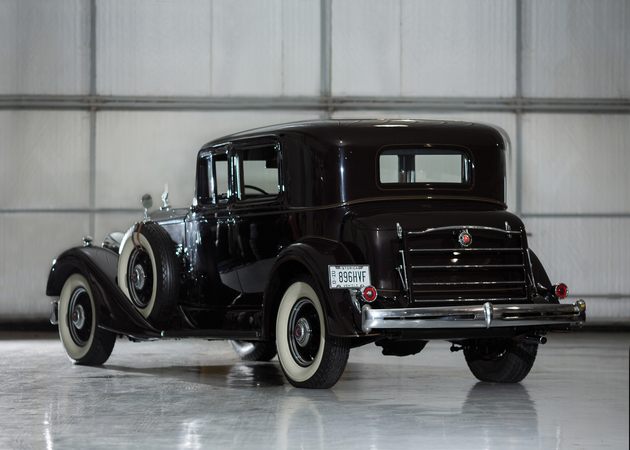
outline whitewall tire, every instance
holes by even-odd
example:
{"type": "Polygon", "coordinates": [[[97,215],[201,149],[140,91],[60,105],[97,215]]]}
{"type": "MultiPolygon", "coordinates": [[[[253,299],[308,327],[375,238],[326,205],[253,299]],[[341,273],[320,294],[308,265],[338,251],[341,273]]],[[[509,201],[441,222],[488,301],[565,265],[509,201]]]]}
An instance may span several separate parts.
{"type": "Polygon", "coordinates": [[[75,273],[67,279],[62,289],[59,302],[59,334],[65,350],[70,359],[76,364],[91,365],[101,365],[107,361],[114,347],[116,335],[113,333],[98,327],[97,311],[90,285],[83,275],[75,273]]]}
{"type": "Polygon", "coordinates": [[[309,276],[303,276],[293,281],[286,290],[280,303],[276,321],[276,343],[280,364],[285,375],[291,384],[297,387],[312,388],[330,388],[339,380],[346,366],[349,353],[349,339],[330,336],[326,337],[325,317],[324,312],[314,279],[309,276]]]}
{"type": "Polygon", "coordinates": [[[125,242],[120,253],[118,267],[118,285],[137,310],[152,324],[159,327],[166,326],[170,320],[179,296],[179,275],[174,245],[168,233],[161,227],[154,223],[142,224],[139,232],[135,231],[125,242]]]}

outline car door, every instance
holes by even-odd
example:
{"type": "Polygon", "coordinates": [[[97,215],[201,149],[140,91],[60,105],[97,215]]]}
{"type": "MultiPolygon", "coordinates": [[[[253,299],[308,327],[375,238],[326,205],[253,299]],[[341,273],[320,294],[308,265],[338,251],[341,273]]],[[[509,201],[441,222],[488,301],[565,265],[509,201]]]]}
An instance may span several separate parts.
{"type": "MultiPolygon", "coordinates": [[[[238,273],[243,294],[258,294],[262,296],[270,273],[279,252],[282,224],[282,182],[280,145],[275,139],[264,138],[259,140],[235,145],[233,151],[234,159],[236,199],[232,211],[234,237],[236,238],[234,259],[238,262],[238,273]]],[[[254,300],[259,296],[254,296],[254,300]]]]}
{"type": "Polygon", "coordinates": [[[229,153],[229,147],[225,146],[208,152],[200,163],[199,170],[207,175],[200,179],[208,184],[207,189],[209,195],[196,206],[188,217],[186,227],[187,251],[195,292],[191,293],[193,298],[200,298],[201,303],[211,306],[228,306],[241,292],[237,269],[239,262],[236,258],[239,254],[235,248],[236,239],[233,232],[233,206],[236,196],[232,183],[233,161],[229,153]]]}

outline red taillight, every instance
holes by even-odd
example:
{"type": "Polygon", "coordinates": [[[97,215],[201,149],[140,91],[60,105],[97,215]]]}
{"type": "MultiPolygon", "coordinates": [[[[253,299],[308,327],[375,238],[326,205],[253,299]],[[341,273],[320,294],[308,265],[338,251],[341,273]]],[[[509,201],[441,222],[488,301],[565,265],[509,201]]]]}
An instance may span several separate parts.
{"type": "Polygon", "coordinates": [[[554,286],[554,291],[557,298],[562,299],[566,298],[568,295],[568,287],[563,283],[559,283],[554,286]]]}
{"type": "Polygon", "coordinates": [[[377,297],[377,292],[375,288],[371,286],[366,286],[368,287],[363,288],[362,294],[362,298],[367,302],[373,302],[377,297]]]}

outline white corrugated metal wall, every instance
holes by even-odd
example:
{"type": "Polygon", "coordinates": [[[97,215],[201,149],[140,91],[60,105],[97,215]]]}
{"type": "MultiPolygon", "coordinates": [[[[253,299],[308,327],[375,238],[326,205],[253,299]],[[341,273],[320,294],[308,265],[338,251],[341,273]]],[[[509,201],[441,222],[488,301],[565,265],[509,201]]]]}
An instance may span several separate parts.
{"type": "Polygon", "coordinates": [[[92,234],[98,243],[110,230],[126,228],[141,216],[138,198],[147,191],[157,198],[168,180],[173,205],[190,205],[193,190],[195,153],[204,142],[224,134],[261,125],[312,118],[381,117],[445,118],[481,121],[501,125],[511,135],[509,208],[522,217],[531,232],[530,244],[545,263],[552,279],[566,281],[573,295],[587,299],[591,320],[630,323],[630,30],[630,3],[624,0],[472,0],[136,0],[2,0],[0,12],[0,321],[47,319],[49,302],[43,293],[51,260],[62,250],[81,243],[82,235],[92,234]]]}

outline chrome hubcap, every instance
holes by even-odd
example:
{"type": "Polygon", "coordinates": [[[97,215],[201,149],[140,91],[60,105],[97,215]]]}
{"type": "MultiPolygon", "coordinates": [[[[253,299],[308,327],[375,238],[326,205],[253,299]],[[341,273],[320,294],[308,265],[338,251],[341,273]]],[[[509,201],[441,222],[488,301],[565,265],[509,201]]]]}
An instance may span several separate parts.
{"type": "Polygon", "coordinates": [[[75,305],[75,307],[72,314],[72,321],[74,325],[77,329],[81,330],[85,324],[85,313],[84,308],[80,305],[75,305]]]}
{"type": "Polygon", "coordinates": [[[145,284],[146,276],[145,272],[143,268],[140,264],[136,264],[133,270],[132,278],[132,282],[134,286],[137,290],[142,290],[145,284]]]}
{"type": "Polygon", "coordinates": [[[300,318],[297,323],[297,326],[295,332],[295,337],[297,342],[300,347],[305,347],[307,344],[310,338],[312,330],[311,330],[309,322],[306,318],[300,318]]]}
{"type": "Polygon", "coordinates": [[[152,299],[153,277],[152,263],[149,254],[145,251],[139,251],[133,250],[128,263],[127,276],[127,284],[132,302],[139,308],[146,308],[152,299]]]}

